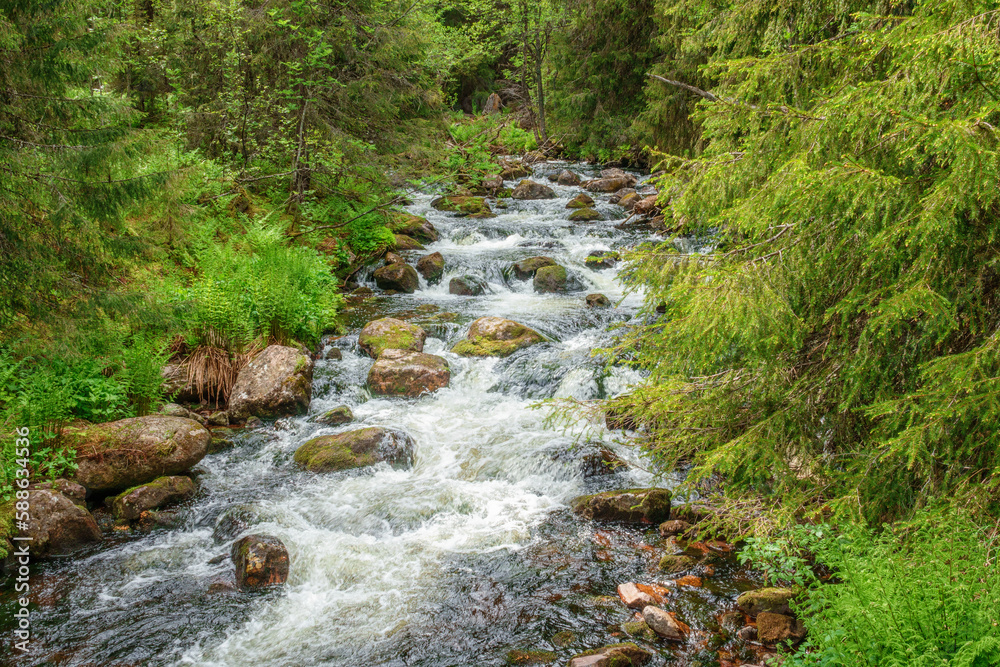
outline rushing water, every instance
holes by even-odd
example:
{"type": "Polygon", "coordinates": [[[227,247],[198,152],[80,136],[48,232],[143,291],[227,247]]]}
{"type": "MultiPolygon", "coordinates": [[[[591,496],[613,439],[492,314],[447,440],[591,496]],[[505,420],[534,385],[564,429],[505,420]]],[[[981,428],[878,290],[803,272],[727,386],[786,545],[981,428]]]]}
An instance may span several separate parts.
{"type": "MultiPolygon", "coordinates": [[[[638,455],[600,425],[582,425],[573,433],[546,424],[547,410],[533,407],[539,399],[566,397],[584,399],[615,395],[640,379],[632,370],[607,367],[589,353],[610,340],[610,326],[636,317],[640,296],[625,296],[613,270],[590,270],[583,261],[590,252],[632,245],[646,236],[615,229],[625,212],[596,195],[606,222],[569,223],[565,205],[581,188],[554,186],[557,200],[511,201],[490,220],[469,220],[431,209],[431,194],[417,196],[409,211],[429,218],[441,236],[426,252],[441,251],[447,264],[443,281],[408,295],[381,296],[351,304],[349,335],[326,342],[343,350],[342,361],[317,361],[311,413],[239,435],[236,447],[204,458],[198,497],[182,510],[183,525],[144,536],[111,538],[91,552],[37,566],[33,581],[39,604],[35,611],[33,652],[15,665],[373,666],[378,665],[502,665],[509,649],[554,649],[562,662],[580,651],[623,640],[618,628],[633,615],[612,598],[619,582],[657,580],[656,562],[667,548],[653,530],[595,525],[572,516],[567,502],[585,492],[673,481],[651,478],[638,455]],[[357,332],[365,322],[387,314],[408,318],[429,330],[425,352],[446,356],[452,368],[451,386],[417,399],[374,398],[363,385],[372,361],[356,348],[357,332]],[[416,440],[415,465],[403,470],[381,464],[365,470],[316,475],[298,470],[291,460],[296,447],[315,435],[374,425],[403,429],[416,440]],[[288,546],[292,573],[285,587],[255,596],[233,592],[227,541],[212,538],[219,516],[235,508],[254,519],[249,532],[276,535],[288,546]],[[527,324],[555,341],[524,350],[508,359],[466,359],[448,352],[474,318],[495,314],[527,324]],[[543,253],[568,268],[584,289],[560,295],[535,295],[530,284],[507,277],[511,262],[543,253]],[[633,464],[613,475],[590,475],[581,458],[599,442],[633,464]],[[490,292],[475,298],[448,294],[449,279],[467,274],[487,280],[490,292]],[[357,421],[344,427],[324,427],[311,419],[342,403],[351,406],[357,421]],[[601,291],[617,305],[609,309],[586,309],[583,296],[601,291]],[[554,635],[568,630],[574,639],[553,643],[554,635]]],[[[671,650],[659,644],[656,664],[715,664],[715,647],[706,648],[715,613],[749,585],[742,571],[724,559],[710,585],[678,594],[672,605],[694,629],[689,646],[671,650]]],[[[547,183],[543,174],[567,165],[550,163],[537,169],[534,178],[547,183]]],[[[569,165],[586,176],[587,167],[569,165]]]]}

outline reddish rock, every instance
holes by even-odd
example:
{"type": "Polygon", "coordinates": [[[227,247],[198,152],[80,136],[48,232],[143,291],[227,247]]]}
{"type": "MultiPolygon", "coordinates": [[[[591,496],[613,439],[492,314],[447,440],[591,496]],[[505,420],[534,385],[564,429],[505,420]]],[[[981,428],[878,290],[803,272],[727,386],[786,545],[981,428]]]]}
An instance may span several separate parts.
{"type": "Polygon", "coordinates": [[[448,386],[450,379],[450,369],[447,361],[443,357],[405,350],[389,349],[382,353],[369,372],[368,385],[375,394],[393,396],[415,397],[448,386]]]}
{"type": "Polygon", "coordinates": [[[661,637],[670,641],[682,642],[685,641],[690,628],[677,620],[674,614],[653,606],[647,606],[642,611],[643,619],[649,627],[661,637]]]}
{"type": "Polygon", "coordinates": [[[768,644],[772,644],[782,641],[798,642],[805,638],[807,633],[803,621],[787,615],[768,612],[762,612],[757,615],[757,634],[760,641],[768,644]]]}
{"type": "Polygon", "coordinates": [[[235,542],[230,553],[236,568],[236,586],[243,591],[251,591],[284,584],[288,577],[290,567],[288,551],[282,541],[275,537],[264,535],[249,535],[235,542]]]}

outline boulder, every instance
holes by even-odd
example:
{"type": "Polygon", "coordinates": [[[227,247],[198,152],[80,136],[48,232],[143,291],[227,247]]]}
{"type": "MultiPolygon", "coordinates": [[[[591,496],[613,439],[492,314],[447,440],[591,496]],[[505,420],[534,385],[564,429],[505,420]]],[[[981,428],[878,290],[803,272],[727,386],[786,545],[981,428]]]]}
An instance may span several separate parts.
{"type": "Polygon", "coordinates": [[[807,633],[803,621],[787,615],[765,611],[758,614],[756,619],[758,640],[767,644],[774,644],[781,641],[796,642],[803,640],[807,633]]]}
{"type": "Polygon", "coordinates": [[[373,276],[378,287],[383,290],[390,290],[407,293],[413,293],[419,288],[419,280],[417,272],[412,266],[405,264],[395,264],[381,267],[374,272],[373,276]]]}
{"type": "Polygon", "coordinates": [[[536,292],[545,293],[564,292],[567,288],[567,283],[568,275],[565,267],[558,265],[540,267],[535,273],[533,281],[533,287],[536,292]]]}
{"type": "Polygon", "coordinates": [[[341,405],[326,412],[322,415],[316,418],[316,422],[324,425],[335,426],[352,422],[355,419],[353,413],[349,407],[345,405],[341,405]]]}
{"type": "Polygon", "coordinates": [[[588,294],[585,298],[585,303],[588,308],[604,308],[612,306],[610,299],[606,296],[599,293],[594,294],[588,294]]]}
{"type": "Polygon", "coordinates": [[[197,421],[202,424],[206,423],[205,417],[180,405],[173,403],[168,403],[161,407],[159,411],[160,414],[168,416],[181,417],[197,421]]]}
{"type": "Polygon", "coordinates": [[[343,354],[341,349],[336,347],[331,347],[326,353],[324,357],[327,360],[343,360],[343,354]]]}
{"type": "Polygon", "coordinates": [[[573,511],[587,519],[605,521],[614,521],[634,523],[661,523],[669,518],[671,494],[670,490],[659,488],[647,488],[605,492],[597,494],[581,496],[572,501],[573,511]]]}
{"type": "Polygon", "coordinates": [[[35,490],[50,490],[61,494],[70,500],[75,504],[86,507],[86,488],[79,484],[62,478],[55,480],[33,483],[28,488],[35,490]]]}
{"type": "Polygon", "coordinates": [[[628,211],[632,211],[636,204],[641,200],[641,196],[634,192],[624,195],[618,202],[619,206],[628,211]]]}
{"type": "Polygon", "coordinates": [[[643,619],[650,628],[659,636],[670,641],[681,642],[685,641],[689,628],[678,621],[674,615],[654,606],[647,606],[642,611],[643,619]]]}
{"type": "Polygon", "coordinates": [[[625,177],[611,177],[609,178],[602,178],[589,181],[583,184],[583,188],[591,192],[613,193],[630,185],[625,177]]]}
{"type": "Polygon", "coordinates": [[[416,269],[424,278],[430,284],[435,284],[441,281],[444,270],[444,258],[440,252],[436,252],[431,254],[420,257],[416,264],[416,269]]]}
{"type": "Polygon", "coordinates": [[[413,250],[423,250],[426,248],[419,242],[413,238],[403,234],[394,234],[395,244],[395,248],[402,251],[413,250]]]}
{"type": "Polygon", "coordinates": [[[640,215],[648,215],[657,209],[657,195],[651,195],[646,197],[645,197],[638,201],[633,206],[633,211],[640,215]]]}
{"type": "Polygon", "coordinates": [[[675,574],[689,570],[697,564],[693,557],[683,554],[667,554],[662,557],[658,565],[660,571],[671,574],[675,574]]]}
{"type": "Polygon", "coordinates": [[[480,197],[456,195],[451,195],[437,198],[431,202],[431,206],[437,210],[449,212],[455,212],[465,215],[474,215],[491,214],[492,212],[484,198],[480,197]]]}
{"type": "Polygon", "coordinates": [[[428,221],[425,218],[404,212],[398,211],[392,211],[389,216],[388,228],[395,234],[403,234],[415,239],[420,242],[427,243],[432,243],[438,240],[438,234],[436,228],[428,221]]]}
{"type": "Polygon", "coordinates": [[[282,541],[276,537],[265,535],[248,535],[235,542],[231,548],[230,555],[236,570],[236,585],[240,591],[253,591],[284,584],[288,577],[290,567],[288,551],[282,541]]]}
{"type": "Polygon", "coordinates": [[[229,412],[232,420],[239,422],[252,415],[261,418],[273,418],[307,412],[311,398],[313,366],[312,359],[296,348],[271,344],[252,359],[239,373],[230,395],[229,412]]]}
{"type": "Polygon", "coordinates": [[[367,382],[373,393],[378,395],[415,397],[448,386],[450,379],[450,367],[443,357],[411,351],[391,349],[382,353],[370,370],[367,382]]]}
{"type": "Polygon", "coordinates": [[[374,358],[378,358],[385,350],[392,349],[422,352],[427,335],[421,327],[395,318],[388,317],[372,321],[366,324],[359,335],[358,345],[365,353],[374,358]]]}
{"type": "Polygon", "coordinates": [[[404,259],[401,256],[394,252],[387,252],[384,257],[383,265],[387,266],[389,265],[406,263],[404,259]]]}
{"type": "Polygon", "coordinates": [[[230,422],[229,419],[229,413],[226,411],[216,411],[208,416],[205,421],[208,425],[215,426],[228,426],[230,422]]]}
{"type": "Polygon", "coordinates": [[[161,376],[163,380],[162,389],[165,396],[169,398],[187,403],[197,403],[202,395],[208,396],[207,388],[203,385],[196,384],[189,378],[187,368],[181,364],[166,364],[161,370],[161,376]]]}
{"type": "Polygon", "coordinates": [[[410,465],[413,459],[414,443],[409,436],[401,432],[379,427],[370,427],[334,435],[322,436],[311,439],[298,448],[294,455],[295,462],[313,472],[330,472],[367,466],[383,461],[393,464],[410,465]]]}
{"type": "Polygon", "coordinates": [[[791,614],[790,601],[797,596],[793,589],[772,587],[744,592],[737,597],[737,606],[749,616],[754,617],[763,612],[767,612],[786,615],[791,614]]]}
{"type": "Polygon", "coordinates": [[[452,279],[449,284],[449,294],[465,296],[477,296],[481,295],[487,291],[487,284],[482,280],[473,276],[464,276],[452,279]]]}
{"type": "Polygon", "coordinates": [[[595,202],[589,195],[581,192],[568,202],[566,206],[567,209],[580,209],[592,207],[595,202]]]}
{"type": "Polygon", "coordinates": [[[570,186],[575,186],[580,184],[581,180],[580,176],[573,172],[568,170],[562,170],[558,175],[555,180],[559,185],[570,186]]]}
{"type": "Polygon", "coordinates": [[[547,161],[547,156],[541,151],[535,150],[533,151],[529,151],[522,157],[522,161],[526,164],[533,164],[547,161]]]}
{"type": "Polygon", "coordinates": [[[683,534],[692,528],[693,525],[683,520],[676,519],[663,522],[659,527],[659,532],[662,537],[670,537],[683,534]]]}
{"type": "Polygon", "coordinates": [[[511,197],[517,200],[529,200],[552,199],[556,196],[554,191],[549,187],[541,183],[525,179],[520,181],[518,185],[513,190],[511,197]]]}
{"type": "Polygon", "coordinates": [[[543,256],[536,256],[513,263],[511,268],[515,276],[521,280],[528,280],[533,278],[538,269],[547,266],[556,266],[555,260],[551,258],[543,256]]]}
{"type": "Polygon", "coordinates": [[[632,188],[624,188],[612,194],[608,201],[612,204],[620,204],[621,200],[626,196],[631,194],[635,194],[637,192],[632,188]]]}
{"type": "Polygon", "coordinates": [[[502,106],[502,102],[500,97],[497,93],[493,92],[489,96],[484,104],[483,113],[487,115],[494,115],[500,112],[502,106]]]}
{"type": "MultiPolygon", "coordinates": [[[[94,518],[90,512],[56,491],[43,489],[28,490],[28,501],[30,510],[27,530],[20,531],[23,536],[32,538],[27,543],[30,554],[34,557],[40,559],[71,553],[79,549],[102,540],[102,534],[94,518]]],[[[9,504],[12,509],[15,504],[12,500],[9,504]]]]}
{"type": "Polygon", "coordinates": [[[260,522],[261,518],[259,509],[255,505],[243,504],[230,507],[223,512],[217,519],[213,531],[213,539],[216,544],[220,544],[235,539],[238,535],[246,530],[253,524],[260,522]]]}
{"type": "Polygon", "coordinates": [[[75,450],[77,469],[72,479],[90,491],[106,491],[123,490],[165,476],[183,473],[196,464],[205,456],[211,437],[209,431],[200,424],[190,419],[157,415],[150,415],[79,428],[68,427],[64,432],[64,440],[68,448],[75,450]]]}
{"type": "Polygon", "coordinates": [[[626,583],[618,585],[617,590],[618,594],[625,606],[632,609],[641,610],[647,606],[654,604],[656,601],[650,594],[639,589],[635,583],[626,583]]]}
{"type": "Polygon", "coordinates": [[[461,341],[452,348],[453,353],[463,356],[497,356],[506,357],[520,349],[545,341],[540,334],[520,323],[499,317],[482,317],[472,323],[465,340],[461,341]]]}
{"type": "Polygon", "coordinates": [[[574,222],[590,222],[603,220],[602,216],[596,209],[587,207],[588,208],[581,208],[574,211],[568,216],[568,220],[574,222]]]}
{"type": "Polygon", "coordinates": [[[593,251],[585,258],[585,264],[588,268],[597,269],[602,269],[613,268],[617,263],[619,259],[619,253],[610,251],[593,251]]]}
{"type": "Polygon", "coordinates": [[[196,490],[194,482],[188,477],[182,476],[170,476],[159,478],[151,482],[131,488],[114,498],[111,502],[112,511],[116,519],[128,521],[133,521],[139,519],[140,515],[144,512],[187,500],[193,496],[196,490]]]}
{"type": "Polygon", "coordinates": [[[650,661],[652,654],[633,643],[624,643],[608,646],[578,654],[569,660],[566,667],[640,667],[650,661]]]}
{"type": "Polygon", "coordinates": [[[650,643],[655,642],[659,639],[658,635],[648,626],[644,620],[623,623],[621,626],[622,631],[631,637],[645,641],[650,643]]]}
{"type": "Polygon", "coordinates": [[[531,168],[523,164],[515,163],[504,168],[500,174],[503,180],[512,180],[529,176],[533,173],[531,168]]]}
{"type": "Polygon", "coordinates": [[[484,176],[481,187],[489,193],[494,195],[502,189],[504,180],[502,176],[498,174],[484,176]]]}

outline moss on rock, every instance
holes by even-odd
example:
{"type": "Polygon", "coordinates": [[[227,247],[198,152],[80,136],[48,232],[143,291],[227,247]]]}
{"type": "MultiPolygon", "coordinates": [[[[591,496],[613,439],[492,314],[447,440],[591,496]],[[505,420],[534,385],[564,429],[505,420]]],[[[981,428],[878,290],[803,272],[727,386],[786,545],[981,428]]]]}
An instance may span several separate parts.
{"type": "Polygon", "coordinates": [[[669,489],[655,488],[613,491],[577,497],[572,503],[573,511],[588,519],[637,523],[661,523],[669,518],[671,497],[669,489]]]}

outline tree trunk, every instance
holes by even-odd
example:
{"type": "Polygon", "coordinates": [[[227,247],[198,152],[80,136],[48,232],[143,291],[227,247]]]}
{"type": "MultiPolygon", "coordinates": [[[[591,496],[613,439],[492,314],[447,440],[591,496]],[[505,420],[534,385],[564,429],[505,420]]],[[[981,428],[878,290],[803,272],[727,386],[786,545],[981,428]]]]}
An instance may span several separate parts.
{"type": "Polygon", "coordinates": [[[535,63],[535,74],[537,90],[536,96],[538,108],[538,122],[540,138],[539,147],[548,142],[545,112],[544,106],[545,102],[543,84],[542,64],[544,53],[541,42],[542,37],[540,30],[536,38],[535,63]]]}

